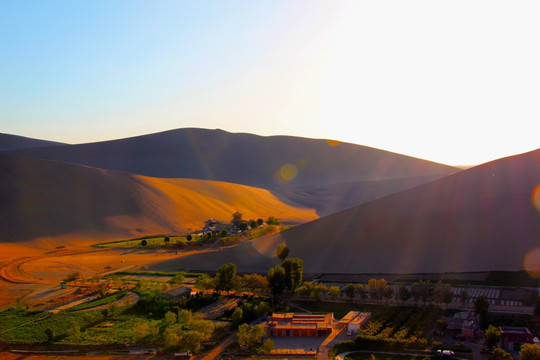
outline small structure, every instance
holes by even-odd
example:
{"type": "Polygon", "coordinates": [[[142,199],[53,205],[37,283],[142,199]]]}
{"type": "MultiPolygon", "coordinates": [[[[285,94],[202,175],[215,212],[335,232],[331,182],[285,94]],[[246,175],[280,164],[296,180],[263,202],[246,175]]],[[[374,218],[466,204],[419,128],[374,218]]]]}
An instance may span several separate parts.
{"type": "Polygon", "coordinates": [[[349,332],[358,332],[361,327],[371,318],[371,313],[369,312],[366,313],[362,312],[355,317],[348,323],[347,330],[349,332]]]}
{"type": "Polygon", "coordinates": [[[187,297],[191,296],[192,289],[188,287],[183,286],[180,286],[173,288],[163,292],[162,295],[167,298],[171,299],[176,298],[187,297]]]}
{"type": "Polygon", "coordinates": [[[534,343],[534,336],[528,328],[524,327],[518,327],[500,326],[499,330],[501,333],[501,348],[507,351],[519,351],[522,345],[528,343],[534,343]]]}
{"type": "Polygon", "coordinates": [[[316,314],[308,313],[304,314],[292,313],[273,313],[268,319],[265,325],[268,336],[302,336],[306,337],[326,335],[332,332],[334,324],[334,313],[320,314],[316,314]]]}

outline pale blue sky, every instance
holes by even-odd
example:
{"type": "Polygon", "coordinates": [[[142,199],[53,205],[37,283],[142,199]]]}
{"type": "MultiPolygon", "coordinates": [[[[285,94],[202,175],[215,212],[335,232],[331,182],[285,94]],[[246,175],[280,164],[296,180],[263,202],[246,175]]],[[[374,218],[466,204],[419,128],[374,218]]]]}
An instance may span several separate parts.
{"type": "Polygon", "coordinates": [[[335,139],[371,146],[449,164],[473,164],[538,148],[540,135],[540,24],[537,20],[540,8],[536,1],[370,1],[205,1],[121,0],[93,1],[0,0],[0,132],[71,143],[107,140],[184,127],[219,128],[234,132],[248,132],[264,135],[280,134],[335,139]]]}

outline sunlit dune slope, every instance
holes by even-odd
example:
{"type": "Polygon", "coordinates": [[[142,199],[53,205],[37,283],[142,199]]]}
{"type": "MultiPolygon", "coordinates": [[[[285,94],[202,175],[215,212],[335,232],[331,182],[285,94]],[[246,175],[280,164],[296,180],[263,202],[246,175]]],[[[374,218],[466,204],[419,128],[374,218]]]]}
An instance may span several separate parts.
{"type": "MultiPolygon", "coordinates": [[[[475,167],[453,175],[298,226],[273,237],[268,245],[274,248],[281,242],[286,242],[290,249],[290,256],[303,258],[304,270],[310,273],[401,273],[470,271],[531,269],[540,262],[540,149],[532,152],[498,160],[475,167]]],[[[172,260],[157,267],[161,268],[178,266],[195,269],[199,266],[206,268],[216,266],[226,260],[237,260],[240,269],[266,271],[274,259],[272,251],[255,251],[247,245],[241,248],[227,250],[216,256],[211,257],[201,254],[191,258],[183,258],[181,263],[176,263],[172,260]],[[250,253],[249,259],[238,255],[250,253]]]]}
{"type": "Polygon", "coordinates": [[[231,214],[237,210],[244,214],[245,219],[254,219],[275,216],[287,222],[300,223],[318,218],[314,210],[296,207],[283,203],[268,191],[251,187],[220,182],[185,179],[159,179],[51,161],[0,155],[0,242],[17,242],[34,240],[36,244],[79,242],[86,243],[102,240],[160,233],[184,233],[201,228],[205,220],[211,217],[226,221],[231,220],[231,214]]]}
{"type": "Polygon", "coordinates": [[[431,175],[443,176],[460,170],[453,167],[359,145],[288,136],[272,136],[266,137],[242,133],[230,133],[220,130],[187,128],[130,138],[96,143],[11,151],[10,154],[55,160],[161,178],[191,178],[223,181],[271,189],[278,188],[285,184],[303,184],[314,185],[360,181],[368,181],[431,175]]]}

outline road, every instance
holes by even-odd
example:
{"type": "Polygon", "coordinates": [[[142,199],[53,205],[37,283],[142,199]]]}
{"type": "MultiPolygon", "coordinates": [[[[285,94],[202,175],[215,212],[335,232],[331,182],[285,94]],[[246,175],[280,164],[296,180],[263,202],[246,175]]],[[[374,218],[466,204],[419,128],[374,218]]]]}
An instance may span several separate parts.
{"type": "Polygon", "coordinates": [[[0,278],[7,282],[15,284],[38,284],[42,283],[49,284],[56,283],[56,281],[40,279],[38,279],[31,277],[23,271],[22,272],[21,266],[27,262],[34,261],[46,258],[70,256],[97,252],[110,251],[110,249],[86,249],[88,250],[72,251],[64,251],[61,253],[57,253],[57,252],[34,257],[24,257],[13,260],[5,264],[0,267],[0,278]]]}
{"type": "Polygon", "coordinates": [[[201,354],[195,357],[194,356],[194,360],[212,360],[216,359],[225,351],[228,346],[232,344],[236,341],[236,337],[237,331],[234,331],[233,333],[226,338],[219,344],[216,346],[209,352],[205,354],[201,354]]]}

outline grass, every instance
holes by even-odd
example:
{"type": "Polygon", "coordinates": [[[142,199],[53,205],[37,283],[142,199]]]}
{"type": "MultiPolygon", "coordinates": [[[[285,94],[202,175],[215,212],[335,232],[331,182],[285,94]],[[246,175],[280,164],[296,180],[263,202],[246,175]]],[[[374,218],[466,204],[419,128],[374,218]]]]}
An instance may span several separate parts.
{"type": "Polygon", "coordinates": [[[147,323],[150,328],[160,326],[160,320],[156,320],[148,319],[144,316],[129,314],[122,314],[106,320],[95,326],[89,328],[84,331],[81,331],[79,338],[75,339],[68,337],[64,338],[61,343],[85,345],[92,345],[115,344],[127,343],[133,341],[134,336],[133,331],[135,325],[139,323],[147,323]]]}
{"type": "Polygon", "coordinates": [[[123,297],[127,291],[123,291],[117,292],[108,296],[98,299],[77,305],[69,309],[68,311],[75,311],[88,309],[99,306],[111,303],[116,301],[123,297]]]}
{"type": "Polygon", "coordinates": [[[168,235],[162,234],[164,235],[155,235],[142,237],[131,239],[121,240],[109,242],[99,243],[91,246],[102,248],[116,247],[123,248],[133,248],[138,247],[143,248],[170,245],[174,245],[179,243],[183,243],[184,245],[188,243],[186,236],[168,235]],[[148,241],[146,246],[141,245],[142,240],[148,241]],[[165,237],[169,237],[170,241],[169,243],[164,242],[165,237]]]}
{"type": "Polygon", "coordinates": [[[250,240],[256,239],[260,237],[265,235],[274,233],[280,230],[278,226],[271,225],[267,225],[269,226],[263,226],[257,227],[246,232],[247,235],[250,240]]]}
{"type": "MultiPolygon", "coordinates": [[[[37,311],[13,310],[7,310],[0,312],[0,334],[2,334],[8,330],[14,328],[23,324],[38,320],[38,319],[51,316],[51,313],[45,313],[37,311]]],[[[3,335],[0,335],[0,339],[3,340],[4,339],[3,335]]]]}
{"type": "MultiPolygon", "coordinates": [[[[47,329],[51,329],[54,335],[54,341],[65,337],[70,324],[73,322],[82,328],[88,325],[89,316],[82,313],[75,313],[61,312],[57,314],[52,314],[44,319],[32,323],[25,326],[17,327],[3,333],[0,338],[3,343],[20,344],[28,344],[43,343],[48,342],[47,329]]],[[[99,312],[93,312],[92,321],[101,320],[102,316],[99,312]]],[[[36,315],[32,312],[25,312],[28,314],[17,314],[22,318],[36,315]]],[[[44,316],[43,312],[38,315],[44,316]]]]}
{"type": "Polygon", "coordinates": [[[158,276],[169,276],[173,277],[178,274],[181,273],[186,277],[197,277],[203,275],[203,273],[199,273],[183,271],[177,272],[171,272],[151,271],[142,270],[140,271],[122,271],[116,272],[112,274],[106,275],[109,276],[127,275],[131,275],[138,276],[136,275],[158,276]]]}

